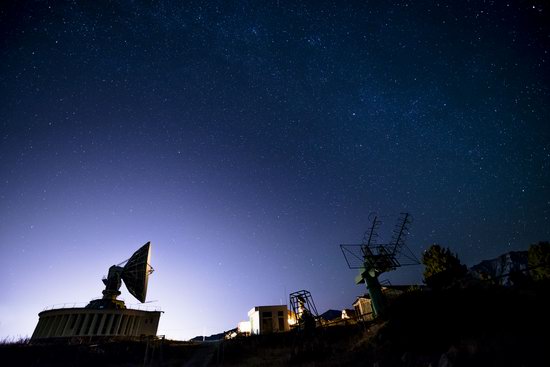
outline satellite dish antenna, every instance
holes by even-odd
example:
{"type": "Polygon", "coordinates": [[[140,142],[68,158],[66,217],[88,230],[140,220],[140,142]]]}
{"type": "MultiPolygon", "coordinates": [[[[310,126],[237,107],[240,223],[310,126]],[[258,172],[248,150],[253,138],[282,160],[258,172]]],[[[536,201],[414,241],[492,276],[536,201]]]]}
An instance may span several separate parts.
{"type": "Polygon", "coordinates": [[[105,286],[102,299],[92,301],[88,306],[95,308],[124,308],[124,302],[115,299],[122,293],[119,290],[123,281],[131,294],[143,304],[146,299],[148,280],[149,276],[154,270],[149,263],[151,255],[151,245],[148,241],[128,259],[116,265],[110,267],[107,277],[102,279],[105,286]]]}
{"type": "Polygon", "coordinates": [[[146,298],[148,279],[149,276],[154,270],[149,263],[151,254],[151,247],[150,242],[148,242],[133,254],[131,258],[127,260],[126,264],[122,270],[121,277],[130,293],[143,304],[146,298]]]}
{"type": "Polygon", "coordinates": [[[161,311],[157,310],[153,311],[126,307],[125,302],[116,298],[121,294],[119,290],[123,281],[131,294],[142,303],[145,303],[147,293],[148,277],[154,271],[149,263],[151,255],[151,243],[147,242],[128,259],[117,265],[112,265],[109,269],[108,275],[102,279],[105,286],[102,298],[94,299],[83,308],[78,307],[60,308],[45,310],[39,313],[39,321],[32,336],[32,340],[45,340],[57,343],[60,341],[71,344],[73,337],[83,342],[85,338],[88,343],[115,339],[128,340],[146,337],[148,341],[156,337],[161,311]]]}

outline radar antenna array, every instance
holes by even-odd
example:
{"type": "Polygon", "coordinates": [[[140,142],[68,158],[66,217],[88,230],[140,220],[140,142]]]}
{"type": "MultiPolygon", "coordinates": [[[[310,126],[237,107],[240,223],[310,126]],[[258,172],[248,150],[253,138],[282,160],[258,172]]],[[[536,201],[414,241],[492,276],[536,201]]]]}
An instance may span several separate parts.
{"type": "Polygon", "coordinates": [[[393,233],[391,244],[395,245],[393,249],[393,254],[400,252],[404,245],[406,236],[409,234],[409,227],[412,222],[412,218],[409,213],[401,213],[400,217],[398,221],[395,226],[393,233]]]}
{"type": "Polygon", "coordinates": [[[390,271],[402,266],[413,265],[420,264],[419,260],[405,244],[405,239],[409,233],[409,229],[412,222],[412,216],[408,213],[401,213],[392,234],[392,241],[388,244],[377,244],[378,230],[382,223],[379,217],[376,213],[372,213],[368,216],[371,221],[371,227],[364,233],[362,244],[345,244],[339,245],[349,268],[361,270],[356,278],[356,284],[365,283],[370,294],[374,313],[380,316],[385,313],[385,300],[378,277],[382,273],[390,271]]]}

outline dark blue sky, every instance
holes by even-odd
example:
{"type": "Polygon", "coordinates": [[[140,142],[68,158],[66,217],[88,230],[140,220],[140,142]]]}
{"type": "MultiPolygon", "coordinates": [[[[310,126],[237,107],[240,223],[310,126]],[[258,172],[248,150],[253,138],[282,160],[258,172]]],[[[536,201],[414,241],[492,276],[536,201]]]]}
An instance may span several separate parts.
{"type": "MultiPolygon", "coordinates": [[[[282,1],[225,2],[109,1],[79,2],[17,1],[0,7],[0,121],[2,129],[0,152],[0,288],[0,336],[32,334],[40,309],[53,303],[85,302],[102,294],[101,276],[147,241],[153,244],[152,266],[156,268],[149,285],[149,299],[165,310],[158,333],[180,339],[230,329],[255,305],[285,303],[290,291],[310,289],[319,310],[348,307],[364,289],[353,284],[354,271],[348,270],[338,244],[360,242],[371,211],[390,215],[380,233],[390,234],[396,213],[409,210],[415,218],[407,244],[418,257],[434,241],[451,248],[468,265],[550,238],[549,9],[543,1],[379,2],[297,2],[282,1]]],[[[420,282],[422,267],[413,267],[383,276],[395,283],[420,282]]],[[[126,303],[136,303],[126,292],[126,303]]]]}

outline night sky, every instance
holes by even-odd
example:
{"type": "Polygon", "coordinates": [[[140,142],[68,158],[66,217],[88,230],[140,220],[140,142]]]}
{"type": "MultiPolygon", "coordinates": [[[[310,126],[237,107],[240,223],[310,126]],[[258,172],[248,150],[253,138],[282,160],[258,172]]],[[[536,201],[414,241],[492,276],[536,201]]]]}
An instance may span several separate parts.
{"type": "MultiPolygon", "coordinates": [[[[43,307],[61,303],[85,302],[100,296],[108,267],[124,260],[147,241],[152,241],[152,266],[147,305],[163,308],[159,333],[181,340],[234,328],[254,305],[286,304],[290,292],[307,288],[320,310],[348,308],[364,288],[354,284],[355,271],[348,269],[338,244],[360,243],[372,210],[385,215],[381,241],[388,240],[398,213],[406,211],[414,216],[407,243],[417,257],[433,242],[449,247],[469,266],[512,250],[526,250],[531,242],[550,239],[550,10],[544,1],[398,1],[324,1],[157,2],[123,1],[4,1],[0,9],[0,247],[0,338],[31,335],[43,307]]],[[[421,282],[422,266],[404,268],[380,277],[396,284],[421,282]]],[[[127,305],[139,303],[122,287],[127,305]]]]}

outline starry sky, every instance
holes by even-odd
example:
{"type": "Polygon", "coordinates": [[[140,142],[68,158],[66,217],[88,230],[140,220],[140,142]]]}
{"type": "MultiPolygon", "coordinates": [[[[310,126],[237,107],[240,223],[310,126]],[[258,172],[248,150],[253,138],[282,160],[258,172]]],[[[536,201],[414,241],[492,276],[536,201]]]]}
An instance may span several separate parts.
{"type": "MultiPolygon", "coordinates": [[[[550,12],[544,1],[196,1],[10,1],[0,5],[0,289],[0,338],[31,335],[42,308],[56,304],[82,302],[101,296],[108,267],[126,259],[145,242],[152,241],[152,267],[147,306],[163,308],[159,333],[178,340],[234,328],[254,305],[286,304],[290,291],[309,289],[319,310],[348,308],[365,289],[354,284],[355,271],[348,269],[338,244],[361,242],[371,211],[383,214],[382,241],[389,240],[398,212],[410,212],[414,218],[406,244],[417,257],[433,242],[449,247],[469,266],[512,250],[525,250],[531,242],[550,239],[550,92],[549,88],[550,12]]],[[[381,276],[394,284],[421,283],[422,267],[415,265],[381,276]]],[[[122,297],[130,306],[139,303],[122,286],[122,297]]]]}

